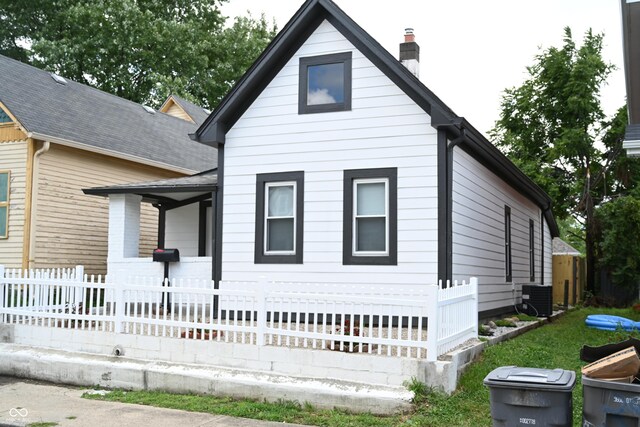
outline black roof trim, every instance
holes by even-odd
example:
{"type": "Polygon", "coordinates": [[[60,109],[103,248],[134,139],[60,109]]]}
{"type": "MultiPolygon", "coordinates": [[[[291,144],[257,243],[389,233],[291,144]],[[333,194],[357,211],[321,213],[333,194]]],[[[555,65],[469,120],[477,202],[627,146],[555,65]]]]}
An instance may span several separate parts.
{"type": "Polygon", "coordinates": [[[194,186],[158,186],[154,187],[150,186],[128,187],[100,187],[83,189],[84,194],[93,195],[106,196],[112,194],[140,194],[161,193],[196,192],[211,192],[217,190],[217,185],[196,185],[194,186]]]}

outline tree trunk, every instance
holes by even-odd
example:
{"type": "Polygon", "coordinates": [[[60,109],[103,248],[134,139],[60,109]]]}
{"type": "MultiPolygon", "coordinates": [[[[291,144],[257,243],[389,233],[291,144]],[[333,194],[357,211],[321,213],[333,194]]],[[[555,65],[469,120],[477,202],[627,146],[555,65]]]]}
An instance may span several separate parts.
{"type": "Polygon", "coordinates": [[[588,169],[587,167],[585,203],[585,208],[586,248],[586,290],[595,294],[595,265],[596,257],[594,233],[594,205],[591,193],[591,184],[589,167],[588,169]]]}

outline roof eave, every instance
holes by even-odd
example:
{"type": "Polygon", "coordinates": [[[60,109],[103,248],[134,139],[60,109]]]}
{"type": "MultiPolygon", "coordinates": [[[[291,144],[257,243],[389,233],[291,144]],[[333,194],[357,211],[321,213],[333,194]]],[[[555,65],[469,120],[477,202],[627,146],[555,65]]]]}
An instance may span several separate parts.
{"type": "Polygon", "coordinates": [[[217,185],[214,184],[210,185],[178,186],[163,186],[153,187],[149,186],[139,187],[99,187],[82,189],[83,193],[87,195],[106,196],[113,194],[138,194],[161,193],[159,194],[170,193],[197,192],[210,192],[217,191],[217,185]]]}
{"type": "Polygon", "coordinates": [[[30,138],[36,139],[78,149],[134,162],[188,175],[198,172],[197,170],[190,169],[155,161],[140,157],[126,154],[116,151],[102,148],[78,142],[52,136],[35,132],[28,132],[27,135],[30,138]]]}

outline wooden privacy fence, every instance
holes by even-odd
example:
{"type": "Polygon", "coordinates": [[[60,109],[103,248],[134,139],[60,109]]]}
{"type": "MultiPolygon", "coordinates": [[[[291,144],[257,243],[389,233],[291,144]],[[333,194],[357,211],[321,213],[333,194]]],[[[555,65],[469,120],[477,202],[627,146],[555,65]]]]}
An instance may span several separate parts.
{"type": "Polygon", "coordinates": [[[7,270],[0,265],[0,321],[6,323],[69,328],[117,333],[214,341],[263,346],[284,346],[402,357],[424,358],[434,360],[466,341],[477,337],[477,279],[473,278],[468,282],[422,286],[419,290],[399,287],[356,287],[321,284],[268,282],[265,278],[255,282],[221,282],[221,289],[215,289],[211,280],[144,278],[119,278],[83,275],[81,266],[70,270],[7,270]]]}

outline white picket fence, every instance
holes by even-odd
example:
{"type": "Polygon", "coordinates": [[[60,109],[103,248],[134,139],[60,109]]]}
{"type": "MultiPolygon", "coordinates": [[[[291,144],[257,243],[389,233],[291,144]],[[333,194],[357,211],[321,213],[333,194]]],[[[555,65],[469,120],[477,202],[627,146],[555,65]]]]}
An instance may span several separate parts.
{"type": "Polygon", "coordinates": [[[116,333],[204,340],[263,346],[267,345],[308,348],[435,360],[452,349],[477,336],[477,279],[449,285],[426,285],[418,290],[384,287],[352,288],[323,284],[297,284],[269,282],[265,279],[254,282],[223,282],[220,289],[214,289],[211,280],[176,279],[171,282],[156,278],[117,278],[83,275],[81,267],[68,270],[8,270],[0,265],[0,322],[112,332],[116,333]]]}

